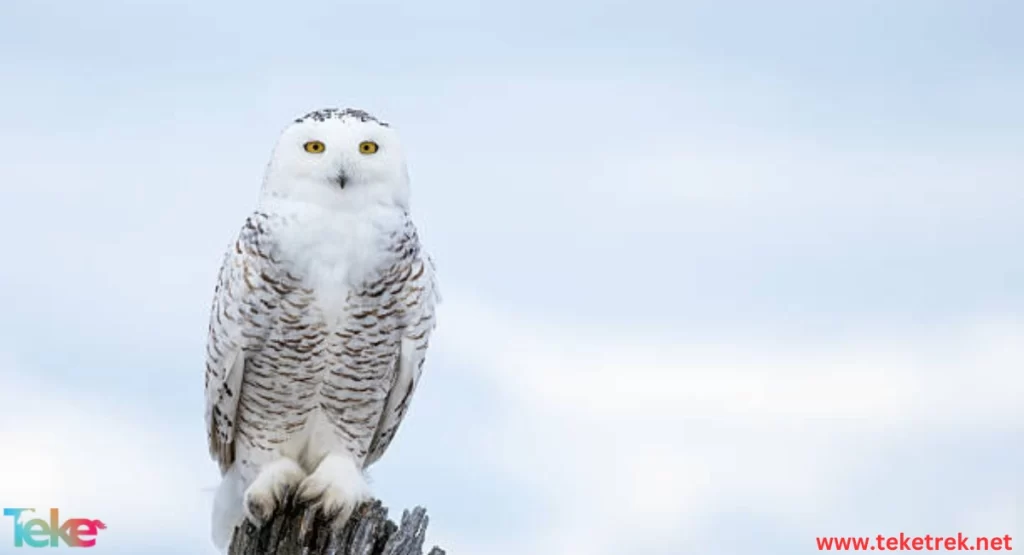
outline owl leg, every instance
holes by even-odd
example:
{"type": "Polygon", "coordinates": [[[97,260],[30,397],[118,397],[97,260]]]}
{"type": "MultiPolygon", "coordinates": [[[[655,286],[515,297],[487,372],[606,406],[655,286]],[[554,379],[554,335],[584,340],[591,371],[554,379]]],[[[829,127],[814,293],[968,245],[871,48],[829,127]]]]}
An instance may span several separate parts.
{"type": "Polygon", "coordinates": [[[370,490],[360,468],[351,455],[346,452],[334,452],[329,454],[320,462],[315,471],[301,482],[296,498],[301,502],[313,504],[319,511],[331,518],[335,518],[338,525],[344,524],[358,505],[371,497],[370,490]]]}
{"type": "Polygon", "coordinates": [[[250,521],[259,526],[266,522],[272,515],[274,511],[306,476],[305,472],[295,460],[287,457],[281,457],[261,467],[257,476],[250,486],[245,490],[243,507],[246,516],[250,521]]]}

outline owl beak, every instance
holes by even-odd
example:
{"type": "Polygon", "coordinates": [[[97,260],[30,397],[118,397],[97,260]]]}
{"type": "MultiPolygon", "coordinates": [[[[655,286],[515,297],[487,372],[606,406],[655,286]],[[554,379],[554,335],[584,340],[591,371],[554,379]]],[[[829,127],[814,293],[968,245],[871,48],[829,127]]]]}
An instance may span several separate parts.
{"type": "Polygon", "coordinates": [[[347,180],[347,178],[344,172],[345,171],[342,171],[338,173],[336,180],[340,187],[340,188],[344,188],[346,184],[347,180]]]}

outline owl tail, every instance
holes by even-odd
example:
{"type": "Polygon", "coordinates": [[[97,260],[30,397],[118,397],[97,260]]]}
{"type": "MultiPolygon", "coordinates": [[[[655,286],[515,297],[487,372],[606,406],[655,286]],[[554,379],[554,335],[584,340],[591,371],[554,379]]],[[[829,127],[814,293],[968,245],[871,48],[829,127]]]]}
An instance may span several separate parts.
{"type": "Polygon", "coordinates": [[[237,465],[232,465],[224,475],[216,492],[213,504],[211,527],[212,540],[218,550],[223,553],[227,553],[234,530],[244,519],[243,502],[245,484],[237,465]]]}

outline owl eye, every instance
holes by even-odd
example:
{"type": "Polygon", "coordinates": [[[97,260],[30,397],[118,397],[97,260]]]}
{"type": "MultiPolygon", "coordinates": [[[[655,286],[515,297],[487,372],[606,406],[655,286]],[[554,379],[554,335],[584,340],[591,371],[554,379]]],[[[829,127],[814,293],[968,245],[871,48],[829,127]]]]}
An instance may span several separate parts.
{"type": "Polygon", "coordinates": [[[378,144],[372,141],[365,141],[359,144],[359,149],[362,154],[373,154],[377,152],[379,148],[378,144]]]}
{"type": "Polygon", "coordinates": [[[323,142],[319,141],[309,141],[304,144],[304,150],[307,152],[316,154],[321,153],[325,151],[325,146],[323,142]]]}

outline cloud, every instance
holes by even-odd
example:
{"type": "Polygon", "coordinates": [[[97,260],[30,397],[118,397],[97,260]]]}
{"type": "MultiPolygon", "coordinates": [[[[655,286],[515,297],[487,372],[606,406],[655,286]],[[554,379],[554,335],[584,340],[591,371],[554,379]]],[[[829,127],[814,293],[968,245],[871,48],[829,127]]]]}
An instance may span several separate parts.
{"type": "MultiPolygon", "coordinates": [[[[720,514],[740,509],[777,520],[775,529],[790,527],[808,542],[824,529],[843,528],[831,515],[844,515],[857,484],[878,472],[872,462],[893,457],[884,471],[888,476],[911,478],[922,461],[889,453],[902,442],[918,446],[924,453],[954,434],[1022,439],[1024,380],[1024,321],[1007,317],[965,323],[954,333],[895,338],[871,337],[828,343],[737,340],[715,345],[660,340],[638,328],[607,336],[577,333],[552,321],[536,322],[465,297],[448,295],[436,347],[493,380],[508,406],[498,429],[479,441],[477,453],[511,482],[546,495],[554,507],[539,520],[537,533],[515,548],[536,553],[613,553],[623,549],[657,552],[669,545],[697,545],[720,514]]],[[[894,522],[849,523],[849,527],[930,526],[936,531],[950,514],[946,508],[918,506],[919,513],[894,522]]],[[[976,493],[985,513],[1010,534],[1006,498],[989,484],[982,484],[976,493]]],[[[997,461],[985,459],[964,466],[972,472],[992,471],[997,461]]],[[[1019,454],[1009,453],[1008,466],[1024,463],[1019,454]]],[[[978,525],[978,518],[964,517],[964,526],[978,525]]],[[[961,503],[976,502],[966,494],[961,503]]]]}
{"type": "MultiPolygon", "coordinates": [[[[181,448],[180,433],[174,430],[175,414],[160,422],[118,403],[117,392],[63,390],[60,383],[6,357],[0,364],[0,405],[4,410],[4,421],[0,428],[5,448],[0,464],[0,505],[7,507],[33,507],[39,512],[58,507],[62,519],[74,517],[102,519],[109,528],[99,534],[95,553],[136,553],[143,548],[165,548],[170,544],[188,552],[201,553],[208,549],[207,520],[210,493],[203,490],[216,478],[205,471],[181,448]]],[[[0,528],[0,545],[13,540],[7,521],[0,528]]]]}

